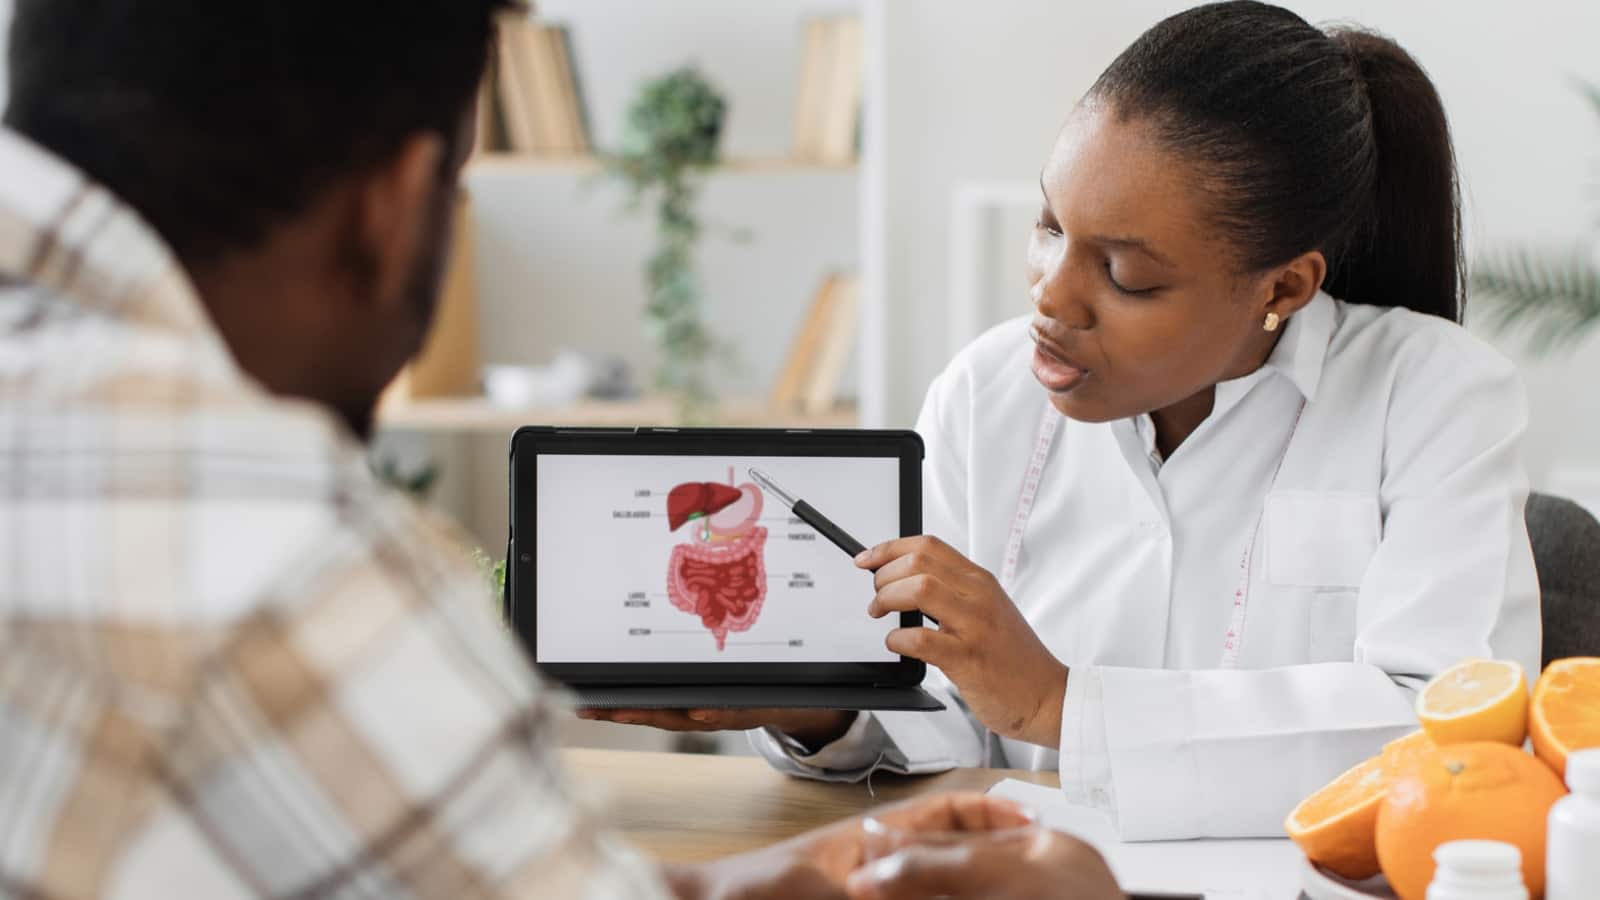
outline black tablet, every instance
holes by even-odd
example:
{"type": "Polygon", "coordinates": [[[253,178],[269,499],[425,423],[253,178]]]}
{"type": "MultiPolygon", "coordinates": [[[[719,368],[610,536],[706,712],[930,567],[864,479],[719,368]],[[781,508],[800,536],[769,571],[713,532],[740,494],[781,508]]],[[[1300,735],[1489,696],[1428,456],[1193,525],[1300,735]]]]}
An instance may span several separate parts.
{"type": "Polygon", "coordinates": [[[865,612],[874,593],[873,576],[756,484],[748,472],[759,468],[866,545],[921,533],[921,440],[914,432],[873,430],[571,429],[526,426],[515,433],[511,443],[507,613],[520,639],[544,674],[570,685],[918,685],[924,677],[925,664],[889,652],[883,642],[891,629],[921,625],[919,612],[873,620],[865,612]]]}

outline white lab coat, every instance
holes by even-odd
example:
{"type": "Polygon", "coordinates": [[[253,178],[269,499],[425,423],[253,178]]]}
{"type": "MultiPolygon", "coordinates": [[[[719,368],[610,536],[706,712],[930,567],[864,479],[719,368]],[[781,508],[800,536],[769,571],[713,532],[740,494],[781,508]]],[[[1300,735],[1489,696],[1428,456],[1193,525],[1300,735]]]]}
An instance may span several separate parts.
{"type": "MultiPolygon", "coordinates": [[[[1525,394],[1513,365],[1455,324],[1403,310],[1342,303],[1323,294],[1293,317],[1265,367],[1217,387],[1214,411],[1168,460],[1159,460],[1149,416],[1103,424],[1064,421],[1050,449],[1009,593],[1048,648],[1070,668],[1059,751],[990,736],[964,709],[947,681],[930,669],[929,686],[945,693],[947,712],[863,714],[846,736],[814,753],[774,733],[751,732],[753,746],[777,767],[800,776],[854,781],[876,768],[916,774],[979,764],[1059,771],[1069,799],[1109,810],[1126,840],[1282,835],[1282,821],[1296,801],[1416,725],[1413,695],[1425,679],[1465,657],[1506,657],[1536,672],[1541,638],[1537,583],[1523,517],[1528,484],[1518,448],[1526,425],[1525,394]],[[1236,668],[1222,668],[1224,645],[1253,532],[1255,537],[1236,668]]],[[[998,574],[1047,396],[1030,374],[1026,318],[991,330],[961,353],[931,387],[918,427],[926,443],[924,528],[998,574]]]]}

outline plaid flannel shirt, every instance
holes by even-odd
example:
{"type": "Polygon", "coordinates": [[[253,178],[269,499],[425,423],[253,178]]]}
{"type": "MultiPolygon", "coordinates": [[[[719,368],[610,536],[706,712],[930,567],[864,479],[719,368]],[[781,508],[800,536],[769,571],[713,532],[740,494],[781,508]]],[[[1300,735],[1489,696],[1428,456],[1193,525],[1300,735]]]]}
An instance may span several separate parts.
{"type": "Polygon", "coordinates": [[[477,897],[657,897],[665,893],[652,867],[601,827],[570,789],[550,739],[559,706],[494,615],[485,584],[453,530],[374,481],[355,438],[329,413],[315,405],[271,397],[237,368],[178,263],[152,229],[101,187],[15,133],[0,131],[0,898],[477,897]]]}

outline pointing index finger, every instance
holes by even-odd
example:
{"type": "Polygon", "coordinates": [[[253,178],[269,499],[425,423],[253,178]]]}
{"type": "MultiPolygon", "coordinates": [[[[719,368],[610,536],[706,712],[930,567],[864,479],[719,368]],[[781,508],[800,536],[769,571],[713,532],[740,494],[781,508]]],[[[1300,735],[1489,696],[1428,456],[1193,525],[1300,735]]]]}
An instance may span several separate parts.
{"type": "Polygon", "coordinates": [[[891,540],[874,546],[855,557],[855,563],[860,568],[874,571],[892,561],[913,552],[920,552],[941,559],[946,559],[950,553],[954,552],[947,544],[935,537],[928,535],[919,535],[891,540]]]}

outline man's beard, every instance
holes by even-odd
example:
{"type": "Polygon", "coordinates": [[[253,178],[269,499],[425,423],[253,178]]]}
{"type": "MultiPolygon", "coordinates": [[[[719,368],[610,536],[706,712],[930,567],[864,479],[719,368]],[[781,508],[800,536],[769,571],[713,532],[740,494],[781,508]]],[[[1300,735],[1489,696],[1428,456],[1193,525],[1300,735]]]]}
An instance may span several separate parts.
{"type": "Polygon", "coordinates": [[[385,374],[381,384],[369,395],[338,411],[349,427],[364,444],[370,441],[374,427],[375,412],[382,391],[393,379],[401,368],[421,350],[435,318],[444,274],[449,260],[453,231],[453,214],[456,189],[442,184],[433,201],[419,253],[413,261],[412,270],[404,284],[400,308],[408,319],[403,359],[385,374]]]}

